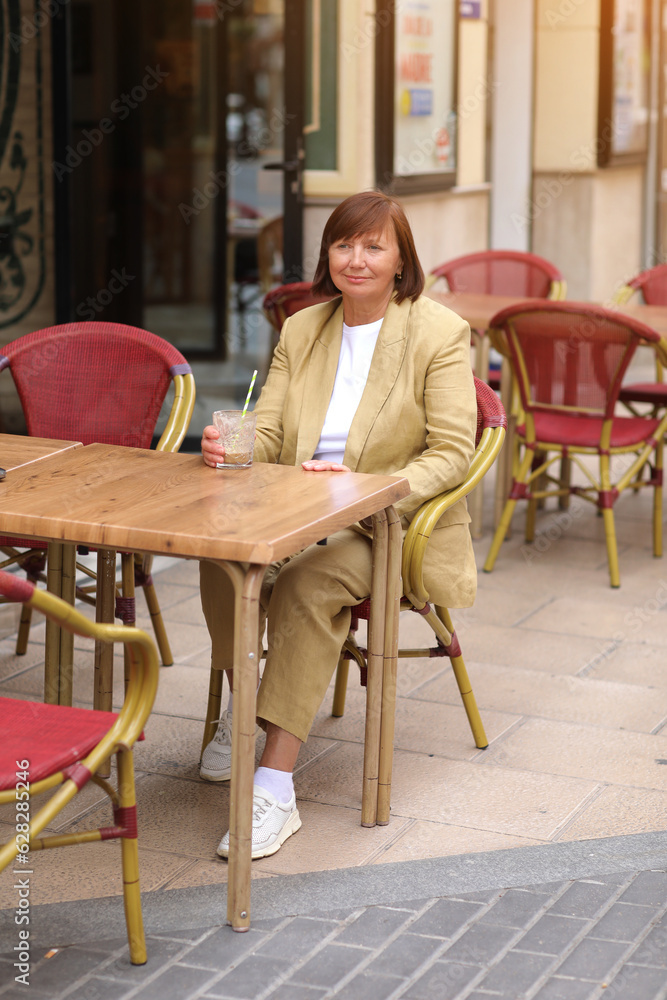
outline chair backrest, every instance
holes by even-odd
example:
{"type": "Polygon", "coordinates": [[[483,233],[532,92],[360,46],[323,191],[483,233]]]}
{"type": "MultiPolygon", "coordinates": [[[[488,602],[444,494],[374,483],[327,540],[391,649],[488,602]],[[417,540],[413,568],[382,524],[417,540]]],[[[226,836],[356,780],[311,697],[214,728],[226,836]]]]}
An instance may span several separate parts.
{"type": "MultiPolygon", "coordinates": [[[[102,322],[80,322],[60,325],[32,332],[8,344],[0,356],[0,370],[9,367],[18,391],[30,435],[88,443],[98,442],[145,448],[150,447],[160,411],[172,379],[178,381],[172,416],[178,411],[178,427],[172,426],[167,450],[176,450],[186,432],[194,403],[194,382],[189,364],[177,349],[161,338],[147,331],[124,325],[102,322]]],[[[159,444],[165,447],[166,430],[159,444]]]]}
{"type": "Polygon", "coordinates": [[[477,404],[477,424],[475,446],[479,447],[484,430],[498,427],[507,428],[507,417],[501,401],[492,388],[484,381],[474,376],[474,380],[477,404]]]}
{"type": "Polygon", "coordinates": [[[265,224],[257,235],[257,256],[260,288],[266,292],[278,281],[282,280],[283,268],[283,217],[276,217],[265,224]]]}
{"type": "Polygon", "coordinates": [[[615,293],[613,299],[616,304],[622,304],[630,298],[635,291],[640,291],[646,304],[653,305],[667,305],[667,264],[660,264],[642,272],[630,280],[615,293]]]}
{"type": "Polygon", "coordinates": [[[503,310],[491,319],[492,337],[500,330],[503,343],[508,351],[521,396],[523,408],[528,414],[535,411],[611,419],[623,376],[639,343],[659,345],[662,339],[655,331],[636,320],[600,306],[583,303],[546,301],[540,305],[524,303],[503,310]]]}
{"type": "Polygon", "coordinates": [[[566,286],[561,272],[546,259],[531,253],[507,250],[487,250],[454,258],[432,270],[430,274],[433,279],[441,277],[445,278],[451,292],[471,292],[501,295],[510,295],[525,298],[542,298],[561,299],[565,297],[566,286]]]}
{"type": "Polygon", "coordinates": [[[316,296],[312,294],[312,282],[296,282],[289,284],[285,284],[272,289],[268,292],[263,301],[263,311],[274,329],[279,334],[285,319],[304,308],[321,302],[330,301],[333,296],[316,296]]]}

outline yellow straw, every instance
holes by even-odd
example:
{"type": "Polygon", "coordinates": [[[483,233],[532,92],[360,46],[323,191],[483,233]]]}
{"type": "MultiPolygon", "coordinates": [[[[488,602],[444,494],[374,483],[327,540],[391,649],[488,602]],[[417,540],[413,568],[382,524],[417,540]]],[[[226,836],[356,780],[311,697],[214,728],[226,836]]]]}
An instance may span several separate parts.
{"type": "Polygon", "coordinates": [[[247,395],[244,406],[242,411],[242,415],[241,420],[243,420],[248,407],[252,392],[258,372],[259,371],[255,370],[252,377],[247,395]]]}

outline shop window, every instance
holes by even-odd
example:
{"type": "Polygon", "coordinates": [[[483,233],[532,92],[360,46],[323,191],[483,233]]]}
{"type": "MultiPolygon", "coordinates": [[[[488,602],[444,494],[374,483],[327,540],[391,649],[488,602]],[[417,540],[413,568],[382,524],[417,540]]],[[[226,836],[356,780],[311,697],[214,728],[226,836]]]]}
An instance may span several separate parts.
{"type": "Polygon", "coordinates": [[[640,163],[646,159],[649,125],[650,52],[649,21],[650,17],[647,0],[609,0],[601,5],[600,42],[600,75],[597,149],[599,166],[640,163]]]}
{"type": "Polygon", "coordinates": [[[376,15],[378,29],[376,39],[376,182],[383,189],[403,193],[443,189],[454,185],[456,177],[456,73],[458,6],[456,0],[392,0],[378,0],[376,15]]]}

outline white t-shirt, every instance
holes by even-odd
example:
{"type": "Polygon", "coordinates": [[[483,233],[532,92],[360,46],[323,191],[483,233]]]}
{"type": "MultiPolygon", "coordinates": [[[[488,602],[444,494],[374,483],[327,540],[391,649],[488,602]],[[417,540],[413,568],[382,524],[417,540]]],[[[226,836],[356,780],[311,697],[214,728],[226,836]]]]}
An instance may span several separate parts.
{"type": "Polygon", "coordinates": [[[349,430],[363,393],[367,380],[371,362],[377,339],[383,320],[381,319],[372,323],[351,327],[344,323],[340,352],[334,386],[319,442],[313,457],[319,460],[342,463],[349,430]]]}

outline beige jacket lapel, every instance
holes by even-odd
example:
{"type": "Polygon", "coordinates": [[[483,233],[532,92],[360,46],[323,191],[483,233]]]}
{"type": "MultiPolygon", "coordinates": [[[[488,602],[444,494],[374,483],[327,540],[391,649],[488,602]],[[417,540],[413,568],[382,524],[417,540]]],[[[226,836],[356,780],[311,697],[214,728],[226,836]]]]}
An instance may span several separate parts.
{"type": "Polygon", "coordinates": [[[311,459],[319,442],[335,380],[342,340],[343,310],[342,302],[329,321],[325,324],[319,337],[313,345],[304,382],[304,388],[297,439],[295,465],[311,459]]]}
{"type": "Polygon", "coordinates": [[[367,382],[359,405],[352,422],[346,445],[343,461],[351,470],[355,471],[367,439],[385,401],[392,389],[400,372],[407,346],[407,327],[411,305],[410,300],[405,300],[399,305],[392,300],[389,304],[376,344],[367,382]]]}

